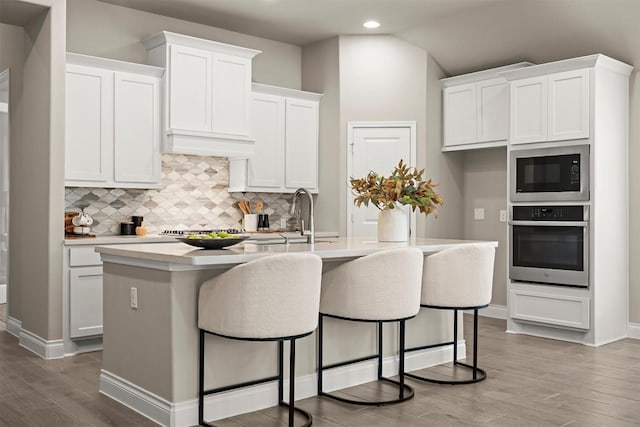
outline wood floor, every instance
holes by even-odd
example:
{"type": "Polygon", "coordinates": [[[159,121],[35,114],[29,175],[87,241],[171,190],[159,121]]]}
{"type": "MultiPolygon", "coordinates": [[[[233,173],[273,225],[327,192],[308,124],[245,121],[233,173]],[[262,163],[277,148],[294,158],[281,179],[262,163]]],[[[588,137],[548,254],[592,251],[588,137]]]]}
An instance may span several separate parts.
{"type": "MultiPolygon", "coordinates": [[[[487,318],[480,318],[480,365],[488,371],[488,380],[477,384],[453,386],[432,384],[410,381],[416,392],[415,398],[400,405],[381,407],[353,407],[322,398],[305,399],[296,403],[313,414],[315,427],[450,426],[640,426],[640,340],[628,339],[597,348],[525,336],[504,334],[505,321],[487,318]]],[[[45,361],[17,346],[17,339],[5,332],[0,332],[0,426],[149,426],[154,424],[126,408],[99,394],[97,390],[101,356],[100,352],[85,354],[61,360],[45,361]]],[[[216,422],[221,427],[253,427],[285,425],[285,412],[277,407],[216,422]]],[[[351,394],[360,396],[385,392],[372,383],[346,390],[351,394]]],[[[465,330],[470,330],[468,318],[465,330]]]]}

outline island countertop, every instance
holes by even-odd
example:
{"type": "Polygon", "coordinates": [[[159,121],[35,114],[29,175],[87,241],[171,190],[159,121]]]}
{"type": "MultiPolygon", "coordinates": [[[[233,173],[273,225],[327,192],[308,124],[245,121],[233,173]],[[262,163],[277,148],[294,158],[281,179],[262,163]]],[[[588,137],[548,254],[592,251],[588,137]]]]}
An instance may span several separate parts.
{"type": "Polygon", "coordinates": [[[319,240],[314,244],[300,243],[264,245],[246,242],[218,250],[207,250],[194,247],[185,243],[166,243],[113,245],[96,247],[96,251],[101,253],[103,261],[170,271],[221,267],[225,268],[250,261],[259,257],[279,253],[315,253],[325,260],[337,260],[358,257],[382,250],[403,247],[415,247],[420,249],[426,254],[432,253],[463,244],[484,244],[497,247],[497,241],[483,241],[448,239],[412,239],[407,242],[379,242],[371,239],[353,238],[332,238],[319,240]]]}

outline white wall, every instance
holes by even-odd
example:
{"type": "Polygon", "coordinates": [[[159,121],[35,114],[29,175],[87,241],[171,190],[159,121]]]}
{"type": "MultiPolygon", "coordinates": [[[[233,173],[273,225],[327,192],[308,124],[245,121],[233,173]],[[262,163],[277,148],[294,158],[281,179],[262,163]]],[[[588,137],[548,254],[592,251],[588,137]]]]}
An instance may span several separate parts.
{"type": "Polygon", "coordinates": [[[260,50],[263,52],[253,59],[253,81],[261,83],[297,89],[301,89],[301,47],[234,32],[164,16],[136,10],[92,0],[68,0],[67,51],[139,63],[146,63],[146,50],[140,41],[150,35],[164,30],[260,50]]]}
{"type": "Polygon", "coordinates": [[[640,215],[637,214],[640,210],[640,169],[637,165],[637,161],[640,157],[640,79],[638,71],[631,73],[630,80],[630,110],[629,123],[630,127],[629,138],[629,238],[630,245],[629,252],[630,269],[629,274],[630,287],[629,292],[629,321],[640,325],[640,264],[637,262],[640,256],[640,215]]]}

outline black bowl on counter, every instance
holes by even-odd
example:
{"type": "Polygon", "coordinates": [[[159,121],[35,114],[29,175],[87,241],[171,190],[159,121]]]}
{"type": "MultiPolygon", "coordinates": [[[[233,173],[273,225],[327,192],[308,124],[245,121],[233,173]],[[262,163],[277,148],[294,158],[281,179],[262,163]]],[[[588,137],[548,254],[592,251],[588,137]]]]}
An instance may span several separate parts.
{"type": "Polygon", "coordinates": [[[239,235],[235,234],[225,238],[208,238],[204,237],[198,238],[190,237],[175,237],[179,240],[192,246],[198,247],[206,249],[220,249],[237,244],[247,239],[250,235],[239,235]]]}

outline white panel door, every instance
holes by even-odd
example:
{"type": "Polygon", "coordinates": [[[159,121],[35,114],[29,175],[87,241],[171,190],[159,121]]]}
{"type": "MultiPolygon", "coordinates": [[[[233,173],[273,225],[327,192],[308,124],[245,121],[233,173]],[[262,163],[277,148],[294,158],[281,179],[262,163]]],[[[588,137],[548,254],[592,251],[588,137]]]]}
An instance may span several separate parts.
{"type": "MultiPolygon", "coordinates": [[[[408,165],[413,166],[414,160],[411,156],[411,127],[356,127],[353,131],[351,142],[351,167],[350,176],[356,178],[365,177],[371,170],[381,175],[389,176],[395,167],[401,159],[408,165]]],[[[371,205],[367,207],[363,205],[359,207],[352,206],[351,217],[350,237],[360,237],[376,239],[377,235],[377,221],[379,209],[371,205]]],[[[401,205],[401,208],[409,212],[409,208],[401,205]]],[[[353,204],[353,196],[347,202],[353,204]]],[[[408,222],[411,215],[407,215],[408,222]]]]}
{"type": "Polygon", "coordinates": [[[549,95],[549,140],[561,140],[585,138],[589,136],[590,115],[589,76],[589,69],[583,69],[548,75],[549,95]]]}
{"type": "Polygon", "coordinates": [[[113,85],[113,72],[108,70],[68,64],[66,70],[66,127],[65,150],[65,179],[71,180],[96,181],[105,181],[111,177],[112,154],[111,150],[113,134],[113,97],[111,92],[113,85]]]}
{"type": "Polygon", "coordinates": [[[251,107],[249,103],[251,92],[251,59],[243,58],[216,53],[213,57],[213,70],[212,85],[213,101],[212,131],[218,133],[249,136],[250,131],[250,111],[251,107]]]}
{"type": "Polygon", "coordinates": [[[444,90],[444,98],[443,102],[444,110],[444,146],[450,146],[477,142],[477,131],[476,110],[477,106],[476,95],[476,83],[471,83],[457,86],[449,87],[444,90]]]}
{"type": "Polygon", "coordinates": [[[255,139],[255,153],[249,158],[247,172],[248,186],[253,187],[262,187],[278,189],[284,185],[284,167],[285,111],[285,101],[283,97],[265,94],[254,93],[252,97],[252,132],[255,139]]]}
{"type": "Polygon", "coordinates": [[[305,188],[309,190],[318,188],[318,172],[317,168],[318,160],[318,102],[287,98],[286,102],[285,133],[285,187],[290,189],[305,188]]]}
{"type": "Polygon", "coordinates": [[[115,72],[114,144],[114,178],[116,182],[147,183],[159,183],[161,166],[160,151],[160,135],[159,116],[160,112],[159,79],[154,77],[126,73],[115,72]]]}
{"type": "Polygon", "coordinates": [[[512,81],[511,86],[510,144],[514,144],[547,141],[547,122],[548,118],[547,91],[547,77],[544,76],[512,81]]]}
{"type": "Polygon", "coordinates": [[[478,98],[477,117],[478,126],[477,133],[477,142],[483,142],[507,140],[509,131],[509,84],[501,79],[490,80],[477,83],[477,100],[478,98]]]}
{"type": "Polygon", "coordinates": [[[171,45],[170,49],[169,84],[169,128],[196,131],[212,131],[212,67],[213,55],[209,51],[183,46],[171,45]]]}

